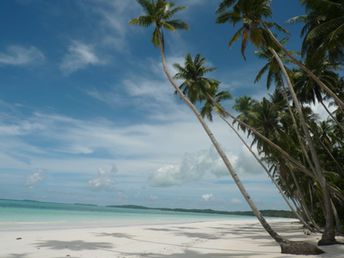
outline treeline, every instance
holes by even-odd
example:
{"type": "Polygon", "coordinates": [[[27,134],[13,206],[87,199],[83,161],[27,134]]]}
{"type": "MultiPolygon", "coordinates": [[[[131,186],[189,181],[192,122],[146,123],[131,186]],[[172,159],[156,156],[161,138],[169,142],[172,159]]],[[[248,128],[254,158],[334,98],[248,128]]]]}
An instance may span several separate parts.
{"type": "MultiPolygon", "coordinates": [[[[253,212],[251,211],[222,211],[210,209],[196,209],[174,208],[154,208],[142,206],[134,205],[110,205],[106,207],[118,208],[137,209],[153,210],[162,211],[178,212],[195,213],[217,214],[226,215],[252,216],[254,216],[253,212]]],[[[262,214],[267,217],[293,218],[296,218],[295,214],[290,211],[282,210],[261,210],[262,214]]]]}
{"type": "Polygon", "coordinates": [[[318,254],[324,252],[315,246],[305,242],[300,243],[288,240],[272,229],[248,193],[239,176],[215,135],[209,127],[206,120],[212,121],[215,116],[219,117],[241,140],[264,169],[294,214],[309,230],[323,233],[319,245],[337,244],[335,237],[343,231],[344,207],[344,82],[343,74],[344,52],[344,2],[340,0],[300,0],[300,4],[305,7],[305,14],[298,17],[291,17],[290,22],[300,22],[303,26],[300,36],[303,40],[300,49],[288,49],[289,33],[272,19],[273,11],[270,0],[221,0],[216,11],[216,23],[234,25],[237,30],[232,33],[229,45],[241,40],[241,54],[246,61],[246,47],[251,42],[256,49],[256,54],[266,60],[266,64],[258,71],[256,78],[251,79],[256,82],[266,78],[266,85],[273,93],[261,99],[253,99],[248,96],[235,99],[234,109],[240,114],[236,117],[230,109],[225,109],[222,103],[232,97],[227,88],[222,90],[220,81],[207,75],[216,68],[207,66],[205,58],[200,55],[186,55],[184,64],[175,64],[177,74],[172,74],[166,61],[166,42],[165,33],[188,29],[188,24],[174,17],[186,8],[165,0],[136,0],[143,8],[144,14],[131,20],[130,24],[146,27],[153,26],[152,42],[160,51],[163,71],[174,90],[195,116],[224,163],[228,171],[254,214],[268,233],[281,247],[282,253],[299,254],[318,254]],[[309,104],[323,109],[327,114],[326,118],[319,118],[309,104]],[[254,152],[253,145],[258,151],[254,152]]]}

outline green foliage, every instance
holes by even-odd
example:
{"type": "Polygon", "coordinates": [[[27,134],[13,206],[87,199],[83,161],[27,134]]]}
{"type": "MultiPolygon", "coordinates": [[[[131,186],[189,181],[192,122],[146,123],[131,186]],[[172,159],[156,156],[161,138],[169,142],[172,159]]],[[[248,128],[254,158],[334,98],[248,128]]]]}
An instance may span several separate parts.
{"type": "Polygon", "coordinates": [[[228,91],[219,91],[220,82],[214,79],[206,77],[207,73],[216,70],[212,67],[207,67],[205,64],[207,60],[198,53],[193,59],[190,53],[185,57],[184,66],[177,64],[173,64],[177,72],[174,78],[178,80],[182,80],[182,82],[179,88],[180,88],[184,95],[186,95],[192,103],[199,103],[202,105],[201,110],[201,115],[211,121],[212,121],[213,117],[212,113],[214,111],[222,116],[226,116],[226,113],[224,109],[221,104],[222,101],[232,98],[228,91]]]}
{"type": "Polygon", "coordinates": [[[302,47],[302,52],[305,57],[313,62],[316,62],[320,60],[327,59],[334,63],[339,63],[343,64],[344,59],[344,2],[340,0],[322,0],[318,1],[310,0],[303,0],[300,2],[305,6],[307,15],[301,20],[305,23],[302,32],[304,39],[302,47]]]}
{"type": "Polygon", "coordinates": [[[163,0],[152,0],[154,1],[146,0],[136,0],[140,4],[144,11],[144,15],[138,17],[130,20],[129,23],[131,25],[137,25],[145,27],[148,27],[152,25],[155,26],[152,36],[152,42],[157,48],[162,41],[163,43],[163,34],[162,30],[165,29],[170,31],[174,31],[178,29],[188,30],[188,25],[184,22],[177,19],[172,19],[173,16],[180,11],[184,10],[187,7],[179,6],[175,6],[174,3],[163,0]]]}
{"type": "Polygon", "coordinates": [[[249,41],[258,48],[271,46],[273,42],[270,37],[268,32],[266,31],[266,27],[270,28],[274,28],[285,33],[288,32],[276,23],[264,20],[272,16],[271,0],[238,0],[234,1],[228,0],[223,0],[220,4],[217,10],[217,23],[230,23],[234,25],[241,23],[240,29],[233,35],[228,44],[230,46],[241,38],[241,52],[244,59],[246,60],[245,52],[249,41]]]}
{"type": "MultiPolygon", "coordinates": [[[[312,172],[314,164],[306,157],[310,156],[309,149],[303,147],[299,138],[305,136],[298,121],[294,123],[293,117],[299,117],[295,107],[289,102],[290,96],[284,88],[284,75],[278,62],[272,54],[272,49],[281,57],[298,98],[302,105],[302,110],[320,162],[321,169],[330,190],[331,198],[343,224],[344,202],[344,115],[332,100],[338,97],[344,100],[344,80],[340,71],[344,58],[344,2],[340,0],[300,0],[306,9],[306,14],[289,19],[290,23],[301,22],[305,25],[302,30],[303,40],[301,55],[302,60],[315,77],[325,84],[331,91],[323,92],[323,87],[310,78],[310,73],[290,65],[290,60],[297,64],[291,55],[293,51],[286,50],[284,45],[289,34],[284,28],[271,20],[272,13],[271,0],[222,0],[217,10],[217,23],[229,23],[235,26],[239,24],[239,28],[229,40],[229,47],[241,39],[241,53],[245,60],[247,45],[250,41],[257,49],[256,54],[267,62],[256,74],[255,83],[266,77],[266,87],[275,91],[259,101],[246,96],[235,99],[234,109],[239,113],[236,118],[251,126],[251,131],[241,124],[237,126],[252,139],[252,144],[256,146],[261,157],[269,166],[276,180],[288,197],[295,201],[300,213],[307,218],[307,209],[315,221],[321,225],[325,223],[323,208],[323,189],[311,174],[307,174],[269,144],[251,133],[252,127],[284,150],[295,160],[312,172]],[[332,117],[321,121],[307,104],[321,104],[325,107],[324,101],[330,102],[334,110],[330,115],[332,117]],[[283,36],[281,42],[276,38],[283,36]],[[334,92],[335,96],[329,96],[334,92]]],[[[232,98],[229,92],[220,90],[220,81],[206,76],[216,68],[206,66],[206,59],[199,54],[193,56],[189,53],[185,58],[184,64],[173,64],[177,72],[173,79],[181,81],[179,88],[186,97],[199,108],[201,115],[212,122],[214,112],[225,118],[228,114],[221,102],[232,98]]],[[[164,30],[171,31],[188,28],[186,23],[172,17],[186,8],[164,0],[137,0],[144,10],[144,15],[133,19],[128,23],[145,27],[154,26],[152,41],[154,45],[164,48],[164,30]]]]}

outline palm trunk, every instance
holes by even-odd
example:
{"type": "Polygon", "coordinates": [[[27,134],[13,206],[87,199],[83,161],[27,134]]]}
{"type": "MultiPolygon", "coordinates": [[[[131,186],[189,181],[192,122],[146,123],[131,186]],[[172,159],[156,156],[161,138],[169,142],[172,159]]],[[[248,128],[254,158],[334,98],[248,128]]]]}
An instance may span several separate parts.
{"type": "Polygon", "coordinates": [[[344,176],[344,170],[343,170],[341,165],[340,165],[336,159],[332,154],[331,152],[326,146],[323,142],[321,138],[319,138],[319,141],[321,145],[326,152],[332,160],[336,165],[339,173],[340,174],[343,176],[344,176]]]}
{"type": "Polygon", "coordinates": [[[337,104],[341,111],[344,112],[344,102],[329,88],[309,69],[302,63],[295,58],[279,41],[265,24],[263,22],[263,26],[269,34],[274,43],[290,58],[293,63],[300,67],[303,71],[307,73],[308,76],[312,79],[319,85],[321,89],[325,91],[328,95],[332,97],[337,104]]]}
{"type": "MultiPolygon", "coordinates": [[[[293,192],[283,177],[284,176],[280,176],[281,183],[283,187],[287,190],[292,197],[290,199],[292,202],[294,206],[298,212],[298,214],[302,217],[304,221],[306,220],[310,221],[307,217],[304,211],[303,207],[300,202],[299,198],[293,192]]],[[[312,228],[312,232],[314,231],[312,228]]]]}
{"type": "Polygon", "coordinates": [[[334,203],[333,202],[332,200],[331,203],[333,209],[336,225],[336,231],[340,233],[341,229],[341,222],[339,217],[338,214],[337,210],[334,203]]]}
{"type": "Polygon", "coordinates": [[[244,127],[252,132],[256,137],[260,139],[266,143],[271,147],[276,150],[287,160],[288,160],[296,167],[302,172],[306,175],[312,178],[314,177],[313,173],[301,163],[291,156],[284,150],[279,146],[266,137],[255,129],[239,119],[233,116],[230,112],[226,111],[229,117],[235,122],[236,122],[243,127],[244,127]]]}
{"type": "Polygon", "coordinates": [[[335,228],[333,210],[331,204],[331,200],[327,184],[326,179],[323,174],[322,170],[320,166],[320,162],[311,138],[310,133],[303,114],[302,107],[293,88],[292,84],[282,61],[279,56],[274,49],[270,48],[280,67],[284,75],[295,106],[298,112],[301,127],[302,127],[307,145],[310,151],[315,170],[315,174],[320,186],[322,190],[325,209],[325,213],[324,215],[326,222],[323,235],[322,233],[322,238],[318,244],[321,245],[328,245],[336,243],[335,236],[335,228]]]}
{"type": "Polygon", "coordinates": [[[323,107],[330,116],[336,123],[342,131],[343,133],[344,131],[344,127],[336,118],[327,107],[323,102],[322,98],[319,102],[320,102],[323,107]]]}
{"type": "Polygon", "coordinates": [[[268,169],[265,165],[256,154],[239,133],[232,125],[232,124],[227,121],[224,117],[220,115],[221,119],[230,127],[245,146],[254,157],[264,170],[272,182],[278,190],[285,202],[288,206],[290,209],[296,216],[305,227],[312,231],[312,229],[303,218],[302,218],[291,204],[280,186],[273,177],[270,173],[268,169]]]}
{"type": "Polygon", "coordinates": [[[298,198],[305,215],[310,222],[314,225],[315,229],[319,232],[321,231],[320,228],[311,215],[311,214],[305,201],[305,198],[298,181],[297,180],[296,176],[295,176],[294,172],[291,171],[291,174],[296,187],[299,198],[298,198]]]}
{"type": "MultiPolygon", "coordinates": [[[[289,104],[288,97],[284,89],[285,89],[284,84],[282,93],[287,103],[288,110],[290,115],[292,119],[292,126],[297,136],[300,147],[303,154],[308,164],[313,172],[315,173],[315,169],[311,161],[301,136],[297,126],[297,123],[295,117],[289,104]]],[[[283,70],[282,66],[281,69],[283,70]]]]}
{"type": "Polygon", "coordinates": [[[168,70],[166,61],[164,48],[162,35],[160,33],[159,43],[163,67],[164,72],[168,79],[171,84],[177,93],[185,103],[192,111],[208,136],[225,165],[229,173],[232,177],[244,198],[261,224],[264,228],[275,241],[280,245],[282,253],[299,254],[319,254],[324,252],[313,245],[307,243],[301,242],[292,242],[282,237],[272,229],[255,205],[239,178],[230,162],[225,153],[218,142],[213,134],[210,129],[205,122],[197,109],[190,101],[182,92],[179,88],[177,84],[173,79],[168,70]]]}

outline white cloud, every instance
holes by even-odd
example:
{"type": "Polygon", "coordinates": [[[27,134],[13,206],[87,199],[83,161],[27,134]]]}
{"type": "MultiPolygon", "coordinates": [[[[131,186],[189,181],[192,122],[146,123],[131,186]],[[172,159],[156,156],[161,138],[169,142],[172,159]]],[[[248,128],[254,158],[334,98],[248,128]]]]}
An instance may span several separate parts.
{"type": "Polygon", "coordinates": [[[112,188],[114,184],[115,180],[115,177],[118,172],[117,168],[114,164],[111,168],[107,169],[99,168],[97,172],[97,176],[94,178],[88,181],[88,183],[91,188],[98,189],[103,189],[112,188]]]}
{"type": "Polygon", "coordinates": [[[97,55],[92,45],[89,45],[79,41],[73,41],[71,45],[69,46],[68,51],[68,52],[64,57],[60,66],[60,69],[64,72],[68,74],[87,67],[93,65],[98,65],[105,64],[105,61],[100,59],[97,55]]]}
{"type": "MultiPolygon", "coordinates": [[[[182,160],[179,164],[169,165],[165,165],[156,170],[152,175],[150,179],[152,186],[161,187],[172,186],[199,180],[207,175],[214,176],[219,178],[229,176],[229,174],[222,160],[213,147],[208,150],[204,150],[193,153],[185,153],[182,160]]],[[[251,177],[257,176],[257,171],[261,171],[260,165],[257,162],[245,147],[236,148],[236,152],[226,152],[226,154],[236,171],[240,176],[251,177]]]]}
{"type": "Polygon", "coordinates": [[[214,175],[217,177],[221,177],[226,175],[226,170],[224,166],[222,161],[216,152],[212,148],[206,152],[205,150],[194,153],[186,153],[183,158],[180,164],[172,165],[166,165],[161,167],[151,175],[151,185],[161,187],[176,185],[201,179],[206,173],[214,175]]]}
{"type": "Polygon", "coordinates": [[[37,48],[33,46],[28,47],[24,47],[16,45],[8,46],[5,52],[0,52],[0,65],[24,66],[26,66],[32,64],[36,64],[44,61],[45,57],[43,53],[37,48]]]}
{"type": "MultiPolygon", "coordinates": [[[[311,103],[313,104],[308,105],[312,110],[314,113],[318,114],[320,120],[325,120],[329,118],[330,117],[325,108],[318,102],[314,103],[316,104],[311,103]]],[[[330,105],[329,101],[325,100],[324,103],[324,104],[330,112],[334,112],[336,108],[335,107],[330,105]]]]}
{"type": "Polygon", "coordinates": [[[213,199],[214,197],[212,193],[206,193],[208,194],[203,194],[201,197],[203,200],[207,202],[213,199]]]}
{"type": "Polygon", "coordinates": [[[175,165],[166,165],[164,166],[159,168],[153,175],[151,179],[151,183],[153,186],[157,186],[161,187],[170,186],[176,185],[181,183],[180,182],[182,177],[181,173],[179,166],[175,165]]]}
{"type": "Polygon", "coordinates": [[[45,172],[41,169],[38,169],[37,171],[31,174],[27,177],[26,184],[29,188],[32,188],[37,185],[37,184],[43,180],[43,172],[45,172]]]}
{"type": "Polygon", "coordinates": [[[238,205],[238,204],[242,204],[242,200],[237,198],[233,198],[230,200],[231,204],[238,205]]]}
{"type": "Polygon", "coordinates": [[[116,108],[128,105],[129,101],[126,100],[123,95],[122,95],[117,92],[117,88],[114,87],[114,88],[108,91],[101,91],[97,89],[87,90],[85,92],[87,95],[97,100],[106,104],[111,107],[116,107],[116,108]]]}
{"type": "Polygon", "coordinates": [[[95,23],[98,29],[95,34],[96,36],[95,41],[103,46],[109,48],[113,48],[121,52],[128,51],[126,44],[126,38],[127,32],[130,27],[127,22],[132,18],[136,16],[139,9],[139,5],[135,2],[131,1],[115,0],[111,1],[105,0],[92,0],[90,1],[86,1],[82,3],[84,8],[88,10],[91,14],[95,15],[95,23]]]}

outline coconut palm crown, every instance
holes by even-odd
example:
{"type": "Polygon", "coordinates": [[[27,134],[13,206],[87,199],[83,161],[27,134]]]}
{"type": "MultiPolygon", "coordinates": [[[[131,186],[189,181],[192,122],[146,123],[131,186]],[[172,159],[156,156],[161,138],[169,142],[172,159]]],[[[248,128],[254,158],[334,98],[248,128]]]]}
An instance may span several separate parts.
{"type": "Polygon", "coordinates": [[[304,22],[304,26],[302,32],[304,39],[302,47],[302,54],[314,62],[319,61],[323,61],[323,59],[328,59],[334,63],[338,62],[342,64],[344,63],[344,2],[341,0],[313,1],[315,0],[301,0],[301,3],[305,6],[307,15],[302,17],[296,17],[296,20],[300,20],[304,22]]]}
{"type": "Polygon", "coordinates": [[[205,65],[206,59],[199,54],[198,54],[193,58],[191,54],[187,54],[185,57],[184,66],[177,64],[173,64],[177,72],[173,78],[183,81],[179,87],[183,93],[183,94],[187,96],[192,103],[201,102],[203,103],[201,110],[202,117],[206,117],[212,122],[212,112],[214,111],[220,115],[226,116],[226,112],[220,103],[221,101],[226,100],[231,98],[231,94],[227,91],[219,91],[220,82],[214,79],[206,77],[208,73],[216,69],[213,67],[209,67],[205,65]]]}
{"type": "Polygon", "coordinates": [[[241,21],[242,25],[238,31],[233,35],[228,44],[230,46],[241,37],[242,38],[241,51],[243,58],[246,59],[245,52],[248,41],[251,41],[255,46],[260,47],[274,44],[264,27],[265,26],[270,27],[274,27],[283,32],[288,33],[283,28],[276,23],[264,21],[263,20],[272,16],[271,4],[271,0],[223,0],[220,4],[217,10],[217,23],[224,23],[229,22],[234,26],[241,21]]]}
{"type": "Polygon", "coordinates": [[[175,4],[164,0],[137,0],[144,10],[145,14],[136,18],[130,20],[129,24],[133,25],[137,25],[141,26],[146,27],[153,25],[155,26],[152,37],[152,42],[155,46],[159,48],[160,42],[164,43],[163,31],[161,30],[165,29],[170,31],[174,31],[178,29],[188,29],[187,23],[177,19],[173,19],[173,16],[178,12],[187,8],[183,6],[175,6],[175,4]]]}

